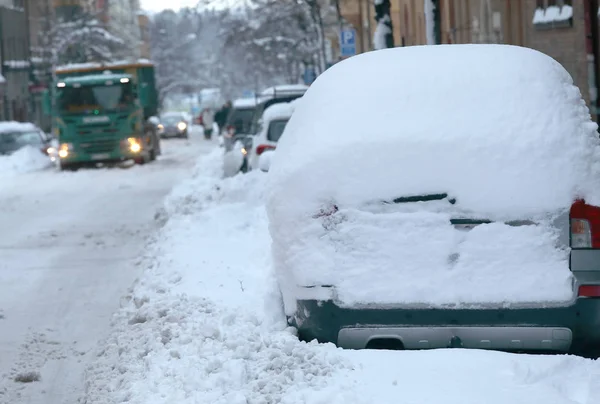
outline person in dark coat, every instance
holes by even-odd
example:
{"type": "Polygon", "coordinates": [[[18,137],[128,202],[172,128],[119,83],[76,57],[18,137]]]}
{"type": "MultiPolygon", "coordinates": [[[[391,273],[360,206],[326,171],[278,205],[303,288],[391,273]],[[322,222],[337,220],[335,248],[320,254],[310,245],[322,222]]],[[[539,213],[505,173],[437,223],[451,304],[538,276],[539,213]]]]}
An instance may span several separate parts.
{"type": "Polygon", "coordinates": [[[220,132],[225,125],[227,120],[227,118],[232,108],[232,104],[231,101],[227,101],[216,113],[215,115],[215,119],[214,119],[217,124],[219,128],[220,132]]]}

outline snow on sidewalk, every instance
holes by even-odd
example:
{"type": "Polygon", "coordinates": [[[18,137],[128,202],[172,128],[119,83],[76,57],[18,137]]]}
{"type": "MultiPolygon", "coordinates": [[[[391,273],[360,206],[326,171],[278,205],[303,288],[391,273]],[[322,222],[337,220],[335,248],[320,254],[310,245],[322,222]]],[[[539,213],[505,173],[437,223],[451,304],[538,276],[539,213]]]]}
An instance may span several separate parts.
{"type": "Polygon", "coordinates": [[[267,176],[261,171],[220,180],[222,151],[218,150],[199,163],[192,178],[176,187],[157,216],[164,224],[139,264],[147,267],[144,275],[133,287],[114,319],[112,333],[86,374],[86,404],[109,404],[126,402],[130,404],[205,403],[225,404],[374,403],[455,404],[498,403],[590,404],[600,402],[600,363],[576,357],[514,355],[495,352],[454,350],[409,352],[369,351],[343,351],[332,346],[300,343],[286,324],[271,267],[270,242],[264,205],[267,176]]]}

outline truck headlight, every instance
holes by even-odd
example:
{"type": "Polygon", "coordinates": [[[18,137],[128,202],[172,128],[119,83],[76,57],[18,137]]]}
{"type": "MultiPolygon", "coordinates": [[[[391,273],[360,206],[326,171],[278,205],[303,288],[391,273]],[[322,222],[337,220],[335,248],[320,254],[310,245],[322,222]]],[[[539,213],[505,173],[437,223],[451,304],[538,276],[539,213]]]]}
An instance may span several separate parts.
{"type": "Polygon", "coordinates": [[[65,159],[63,158],[67,158],[69,155],[70,150],[74,149],[73,148],[73,145],[70,143],[61,143],[58,152],[59,157],[65,159]]]}
{"type": "Polygon", "coordinates": [[[138,138],[128,138],[127,141],[129,146],[129,150],[134,153],[136,153],[140,152],[142,148],[141,143],[138,138]]]}
{"type": "Polygon", "coordinates": [[[184,131],[187,127],[187,124],[184,122],[179,122],[177,126],[177,127],[180,131],[184,131]]]}

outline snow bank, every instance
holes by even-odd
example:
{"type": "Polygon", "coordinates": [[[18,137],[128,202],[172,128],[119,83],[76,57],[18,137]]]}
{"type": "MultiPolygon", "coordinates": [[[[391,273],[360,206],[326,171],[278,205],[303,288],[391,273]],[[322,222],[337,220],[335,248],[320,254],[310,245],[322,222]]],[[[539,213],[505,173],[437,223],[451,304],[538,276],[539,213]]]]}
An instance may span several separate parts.
{"type": "Polygon", "coordinates": [[[20,149],[8,156],[0,156],[0,176],[7,176],[43,170],[52,166],[51,160],[38,149],[30,146],[28,146],[20,149]]]}
{"type": "MultiPolygon", "coordinates": [[[[418,297],[418,303],[434,304],[479,303],[523,303],[537,300],[563,302],[572,298],[571,276],[564,251],[553,250],[556,236],[546,218],[564,212],[578,195],[600,205],[600,150],[596,125],[567,72],[554,60],[534,50],[509,46],[477,45],[446,46],[397,48],[360,55],[329,68],[309,89],[288,124],[270,168],[274,188],[268,204],[277,269],[284,284],[304,286],[332,284],[343,288],[337,292],[343,303],[402,303],[418,297]],[[435,212],[408,212],[366,213],[363,205],[401,197],[446,193],[457,200],[435,212]],[[532,219],[542,222],[536,230],[496,225],[482,225],[464,240],[448,221],[456,216],[504,221],[532,219]],[[335,206],[340,210],[329,218],[311,218],[335,206]],[[505,243],[515,257],[502,256],[498,243],[505,243]],[[438,280],[453,286],[440,293],[438,280]],[[538,249],[531,247],[532,239],[541,244],[538,249]]],[[[285,299],[290,310],[293,299],[285,299]]]]}
{"type": "Polygon", "coordinates": [[[267,176],[258,172],[223,180],[219,176],[219,158],[223,156],[217,151],[204,159],[196,168],[193,177],[177,186],[167,200],[161,217],[166,224],[149,246],[141,265],[147,265],[145,273],[126,297],[122,309],[115,315],[111,336],[98,352],[97,360],[86,372],[86,395],[82,401],[88,404],[172,404],[243,404],[369,404],[375,402],[382,404],[411,403],[427,404],[516,403],[590,404],[600,400],[600,363],[569,356],[533,356],[462,350],[440,350],[427,352],[343,351],[332,346],[300,342],[286,326],[272,273],[268,250],[270,242],[264,204],[268,190],[267,176]]]}

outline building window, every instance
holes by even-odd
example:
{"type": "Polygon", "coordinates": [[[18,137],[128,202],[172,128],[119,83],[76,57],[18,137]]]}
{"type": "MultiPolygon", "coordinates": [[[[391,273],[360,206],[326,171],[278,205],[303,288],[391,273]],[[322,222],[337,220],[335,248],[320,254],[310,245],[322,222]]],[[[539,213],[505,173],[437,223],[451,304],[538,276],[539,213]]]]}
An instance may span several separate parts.
{"type": "Polygon", "coordinates": [[[532,22],[536,29],[548,29],[568,27],[572,27],[573,23],[573,6],[571,0],[537,0],[537,6],[534,12],[532,22]]]}

